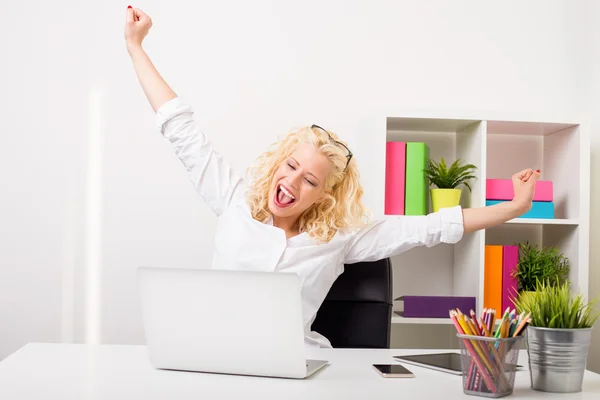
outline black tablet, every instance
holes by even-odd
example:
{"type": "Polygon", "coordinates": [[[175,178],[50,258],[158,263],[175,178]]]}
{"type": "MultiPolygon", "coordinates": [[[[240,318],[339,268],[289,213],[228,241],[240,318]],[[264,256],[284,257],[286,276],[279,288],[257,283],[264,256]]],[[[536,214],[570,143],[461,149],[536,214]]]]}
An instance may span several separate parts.
{"type": "Polygon", "coordinates": [[[393,356],[397,361],[404,362],[432,369],[457,375],[462,375],[461,360],[461,355],[457,353],[434,353],[430,354],[407,355],[403,356],[393,356]]]}
{"type": "MultiPolygon", "coordinates": [[[[396,361],[402,362],[440,371],[462,376],[461,357],[460,353],[432,353],[430,354],[423,354],[399,356],[393,356],[396,361]]],[[[516,369],[523,368],[519,365],[516,365],[516,369]]]]}

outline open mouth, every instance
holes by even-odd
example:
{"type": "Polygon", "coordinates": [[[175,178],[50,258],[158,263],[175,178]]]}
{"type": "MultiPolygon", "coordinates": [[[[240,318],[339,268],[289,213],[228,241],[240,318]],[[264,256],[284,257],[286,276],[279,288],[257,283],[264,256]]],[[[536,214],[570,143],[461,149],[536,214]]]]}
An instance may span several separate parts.
{"type": "Polygon", "coordinates": [[[291,192],[291,191],[280,184],[277,187],[274,200],[277,207],[282,208],[288,207],[293,204],[296,200],[295,196],[291,192]]]}

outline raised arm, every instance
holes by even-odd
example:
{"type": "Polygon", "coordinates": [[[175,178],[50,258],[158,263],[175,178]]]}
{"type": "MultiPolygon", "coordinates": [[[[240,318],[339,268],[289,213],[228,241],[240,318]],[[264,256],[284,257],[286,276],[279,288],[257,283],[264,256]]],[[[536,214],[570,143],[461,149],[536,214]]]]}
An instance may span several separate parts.
{"type": "Polygon", "coordinates": [[[455,243],[462,238],[464,231],[463,217],[461,206],[450,208],[445,208],[435,213],[421,216],[391,216],[387,218],[373,223],[356,233],[347,244],[344,262],[349,264],[364,261],[374,261],[396,255],[418,246],[430,247],[442,243],[455,243]]]}
{"type": "Polygon", "coordinates": [[[161,76],[142,47],[143,40],[148,33],[152,25],[151,18],[139,9],[127,8],[126,14],[125,35],[125,39],[127,50],[132,60],[139,81],[155,113],[164,104],[177,96],[161,76]]]}
{"type": "Polygon", "coordinates": [[[177,156],[185,167],[196,190],[212,210],[219,216],[233,201],[241,200],[243,195],[242,180],[216,151],[206,137],[199,129],[193,118],[193,111],[190,105],[180,98],[168,85],[158,72],[145,52],[142,47],[142,42],[152,25],[150,17],[137,8],[128,8],[126,12],[125,37],[127,49],[130,55],[139,81],[147,98],[156,114],[156,124],[159,130],[171,143],[177,156]]]}
{"type": "Polygon", "coordinates": [[[422,216],[394,216],[376,222],[361,230],[347,243],[345,263],[354,263],[362,261],[373,261],[393,256],[417,246],[425,246],[429,247],[441,243],[455,243],[461,239],[464,234],[495,226],[522,215],[531,208],[535,185],[540,173],[527,168],[513,176],[514,197],[512,201],[485,207],[463,209],[459,206],[448,208],[444,208],[435,213],[422,216]]]}

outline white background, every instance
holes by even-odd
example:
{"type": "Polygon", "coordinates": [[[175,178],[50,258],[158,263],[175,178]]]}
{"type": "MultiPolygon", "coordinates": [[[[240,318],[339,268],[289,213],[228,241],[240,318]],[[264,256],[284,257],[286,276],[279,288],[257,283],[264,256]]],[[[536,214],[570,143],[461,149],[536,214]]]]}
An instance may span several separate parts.
{"type": "MultiPolygon", "coordinates": [[[[207,1],[175,0],[133,3],[152,16],[154,25],[144,47],[161,73],[178,94],[192,102],[200,125],[221,153],[241,172],[273,141],[292,127],[317,123],[337,132],[350,143],[360,166],[369,206],[379,207],[384,195],[375,191],[383,181],[383,150],[374,152],[368,127],[399,109],[463,115],[494,114],[592,123],[592,177],[590,297],[600,293],[600,259],[597,203],[600,199],[600,113],[600,4],[594,0],[466,1],[323,1],[207,1]]],[[[0,359],[29,341],[113,343],[144,343],[133,271],[141,265],[201,267],[210,263],[215,218],[197,196],[170,147],[155,128],[153,114],[138,83],[122,39],[126,2],[61,0],[56,2],[3,0],[0,16],[0,114],[2,122],[0,145],[0,359]]],[[[420,327],[395,327],[393,344],[424,347],[420,327]]],[[[600,335],[596,332],[589,366],[600,371],[600,335]]]]}

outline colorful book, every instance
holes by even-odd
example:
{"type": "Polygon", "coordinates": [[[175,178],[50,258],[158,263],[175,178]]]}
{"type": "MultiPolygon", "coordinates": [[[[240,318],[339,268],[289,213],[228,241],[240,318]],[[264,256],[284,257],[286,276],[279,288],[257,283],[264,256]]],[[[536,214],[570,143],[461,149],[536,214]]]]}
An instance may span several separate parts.
{"type": "Polygon", "coordinates": [[[485,252],[484,279],[484,300],[483,307],[495,309],[499,316],[503,312],[502,305],[502,299],[503,257],[503,245],[485,245],[485,252]]]}
{"type": "Polygon", "coordinates": [[[503,246],[502,261],[502,310],[506,310],[507,306],[512,310],[515,306],[512,299],[517,297],[517,278],[512,276],[513,272],[516,271],[519,257],[519,248],[515,244],[510,246],[503,246]]]}
{"type": "Polygon", "coordinates": [[[406,162],[406,142],[386,142],[386,164],[385,187],[385,215],[404,215],[405,211],[405,184],[406,162]]]}
{"type": "MultiPolygon", "coordinates": [[[[512,200],[514,196],[514,191],[512,179],[486,179],[486,200],[512,200]]],[[[545,180],[545,181],[538,180],[535,185],[533,201],[542,201],[549,202],[553,201],[553,182],[545,180]]]]}
{"type": "Polygon", "coordinates": [[[424,170],[426,169],[429,156],[429,150],[426,144],[421,142],[406,142],[406,176],[405,199],[405,215],[426,215],[428,210],[429,188],[424,170]]]}
{"type": "Polygon", "coordinates": [[[407,318],[448,318],[448,309],[457,309],[476,310],[476,298],[465,296],[429,296],[407,295],[396,298],[395,301],[403,301],[403,311],[395,311],[396,314],[407,318]]]}
{"type": "MultiPolygon", "coordinates": [[[[554,202],[538,202],[534,201],[530,210],[517,218],[529,218],[550,219],[554,218],[554,202]]],[[[486,200],[486,206],[490,206],[498,203],[506,202],[506,200],[486,200]]]]}

